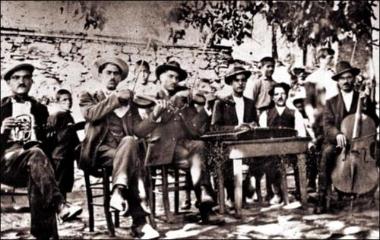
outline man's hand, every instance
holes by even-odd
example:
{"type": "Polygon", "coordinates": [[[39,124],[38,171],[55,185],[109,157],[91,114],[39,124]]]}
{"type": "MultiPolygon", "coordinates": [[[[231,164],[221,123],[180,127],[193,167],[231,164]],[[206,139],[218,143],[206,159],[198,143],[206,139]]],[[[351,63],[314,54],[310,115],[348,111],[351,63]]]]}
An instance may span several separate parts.
{"type": "Polygon", "coordinates": [[[337,146],[340,147],[345,147],[346,145],[346,138],[344,134],[338,134],[336,137],[337,142],[337,146]]]}
{"type": "Polygon", "coordinates": [[[16,118],[12,117],[8,117],[4,119],[1,126],[1,134],[4,134],[5,131],[9,131],[10,130],[16,126],[16,118]]]}
{"type": "Polygon", "coordinates": [[[249,123],[249,125],[250,129],[254,129],[254,128],[258,127],[258,124],[256,122],[253,122],[249,123]]]}
{"type": "Polygon", "coordinates": [[[124,90],[118,90],[116,94],[116,95],[118,98],[120,102],[124,103],[126,102],[133,97],[133,94],[131,90],[127,89],[122,89],[124,90]]]}
{"type": "Polygon", "coordinates": [[[234,130],[236,131],[245,130],[249,130],[250,128],[249,124],[247,123],[243,123],[237,126],[235,126],[234,130]]]}
{"type": "Polygon", "coordinates": [[[162,113],[163,112],[167,109],[169,105],[168,101],[164,100],[157,100],[156,105],[154,106],[152,114],[153,114],[153,119],[156,120],[159,118],[162,113]]]}

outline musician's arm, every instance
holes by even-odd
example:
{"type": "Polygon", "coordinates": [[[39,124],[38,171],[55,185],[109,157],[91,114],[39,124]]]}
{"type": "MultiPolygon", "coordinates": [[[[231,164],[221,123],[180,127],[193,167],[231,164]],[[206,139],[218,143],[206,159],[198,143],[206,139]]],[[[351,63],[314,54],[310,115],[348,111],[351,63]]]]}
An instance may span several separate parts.
{"type": "Polygon", "coordinates": [[[324,109],[323,117],[324,133],[325,137],[327,141],[333,144],[336,144],[336,136],[341,133],[339,129],[335,126],[335,118],[330,101],[327,101],[326,105],[324,109]]]}
{"type": "Polygon", "coordinates": [[[3,125],[3,120],[0,124],[1,129],[0,136],[0,143],[1,141],[0,148],[0,156],[3,156],[3,154],[6,148],[6,144],[9,138],[10,132],[12,132],[8,129],[5,129],[3,125]]]}
{"type": "Polygon", "coordinates": [[[197,113],[196,113],[194,117],[190,120],[189,120],[185,118],[183,113],[180,112],[179,115],[181,117],[182,121],[184,124],[187,131],[192,137],[197,138],[201,136],[207,129],[211,120],[211,116],[208,115],[204,109],[200,109],[202,110],[197,113]]]}
{"type": "Polygon", "coordinates": [[[249,124],[251,128],[254,127],[259,126],[259,121],[257,120],[259,120],[257,115],[257,111],[255,107],[253,105],[251,112],[252,110],[253,117],[253,121],[249,123],[249,124]]]}
{"type": "Polygon", "coordinates": [[[223,102],[219,100],[216,100],[213,111],[211,123],[211,128],[216,130],[217,129],[224,125],[223,118],[223,102]]]}
{"type": "Polygon", "coordinates": [[[121,104],[117,96],[113,94],[103,100],[99,102],[96,102],[91,95],[87,92],[83,92],[80,96],[80,101],[79,103],[81,112],[83,116],[86,121],[93,122],[101,119],[111,112],[115,109],[121,106],[121,104]]]}
{"type": "Polygon", "coordinates": [[[156,121],[154,121],[152,112],[149,113],[147,118],[142,119],[137,109],[133,108],[131,108],[132,113],[132,117],[133,125],[132,124],[133,129],[133,133],[138,137],[143,138],[145,137],[154,130],[157,126],[158,125],[156,121]]]}

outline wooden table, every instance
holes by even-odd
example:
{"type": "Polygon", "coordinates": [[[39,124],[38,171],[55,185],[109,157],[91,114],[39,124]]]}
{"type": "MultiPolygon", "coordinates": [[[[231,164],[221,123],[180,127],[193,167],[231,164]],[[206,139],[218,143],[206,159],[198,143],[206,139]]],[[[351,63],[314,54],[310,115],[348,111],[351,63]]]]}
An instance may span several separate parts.
{"type": "MultiPolygon", "coordinates": [[[[243,179],[242,166],[242,160],[245,158],[249,158],[254,161],[255,157],[259,157],[294,154],[297,155],[298,160],[297,163],[299,172],[301,203],[304,205],[307,201],[306,174],[306,158],[305,154],[308,149],[308,144],[311,138],[291,137],[285,137],[283,138],[264,139],[254,140],[226,141],[221,142],[223,146],[226,150],[229,158],[233,161],[233,167],[235,188],[234,191],[236,216],[241,218],[242,211],[242,183],[243,179]]],[[[219,181],[219,193],[220,213],[224,213],[225,209],[224,204],[224,184],[222,170],[222,164],[218,164],[217,170],[219,181]]],[[[283,198],[285,205],[289,203],[288,197],[285,164],[281,160],[282,176],[284,180],[282,186],[284,194],[283,198]]]]}

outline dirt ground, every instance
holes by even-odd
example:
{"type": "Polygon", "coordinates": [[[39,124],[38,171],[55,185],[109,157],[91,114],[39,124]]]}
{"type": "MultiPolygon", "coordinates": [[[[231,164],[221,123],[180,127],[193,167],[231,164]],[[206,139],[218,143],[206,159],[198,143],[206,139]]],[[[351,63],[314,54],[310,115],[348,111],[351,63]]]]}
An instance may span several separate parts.
{"type": "MultiPolygon", "coordinates": [[[[242,219],[235,219],[232,210],[224,215],[225,223],[221,225],[205,225],[199,224],[199,217],[197,213],[197,209],[193,206],[191,210],[177,215],[178,220],[174,225],[163,222],[163,209],[157,200],[158,229],[163,239],[191,239],[195,238],[204,239],[257,239],[316,239],[325,239],[329,238],[340,239],[379,239],[379,189],[376,190],[374,201],[364,198],[357,199],[354,203],[353,210],[350,211],[349,200],[345,199],[341,202],[336,202],[336,195],[332,202],[334,209],[333,213],[317,215],[312,213],[315,205],[315,193],[309,194],[309,204],[301,209],[299,202],[290,194],[291,203],[287,206],[269,206],[265,203],[249,205],[244,208],[242,219]]],[[[78,218],[72,221],[59,224],[59,234],[62,239],[111,239],[108,234],[102,208],[95,208],[95,232],[89,232],[87,207],[83,177],[81,171],[77,171],[74,191],[68,197],[69,201],[82,206],[84,211],[78,218]]],[[[28,239],[33,238],[29,232],[30,213],[7,213],[1,212],[1,239],[28,239]]],[[[116,239],[131,239],[130,231],[131,221],[130,217],[121,217],[120,228],[116,229],[116,239]]],[[[11,205],[10,197],[1,196],[2,210],[11,205]]],[[[28,206],[26,197],[17,197],[16,201],[18,206],[28,206]]],[[[292,181],[290,180],[290,191],[292,191],[292,181]]],[[[180,199],[184,199],[183,192],[180,199]]]]}

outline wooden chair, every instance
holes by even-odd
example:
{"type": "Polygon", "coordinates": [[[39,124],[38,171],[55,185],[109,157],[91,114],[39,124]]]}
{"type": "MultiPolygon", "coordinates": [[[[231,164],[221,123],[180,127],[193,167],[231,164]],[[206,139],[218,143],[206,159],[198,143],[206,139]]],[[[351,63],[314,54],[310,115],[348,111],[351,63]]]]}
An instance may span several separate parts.
{"type": "Polygon", "coordinates": [[[103,167],[94,172],[89,173],[88,171],[84,171],[84,174],[86,190],[87,201],[89,217],[89,228],[90,232],[94,232],[94,207],[103,207],[106,220],[107,224],[108,231],[110,236],[113,237],[115,236],[115,227],[119,227],[119,212],[114,210],[110,210],[110,196],[111,192],[110,187],[110,180],[109,180],[111,173],[111,169],[106,169],[108,168],[103,167]],[[93,183],[90,180],[90,176],[101,178],[102,181],[93,183]],[[95,203],[94,199],[103,197],[103,204],[95,203]],[[101,193],[94,193],[93,190],[101,191],[101,193]],[[112,216],[112,211],[114,214],[114,221],[113,223],[112,216]]]}
{"type": "Polygon", "coordinates": [[[10,212],[25,213],[30,212],[30,207],[28,206],[29,207],[18,206],[17,202],[16,201],[16,197],[21,196],[27,197],[28,195],[27,190],[24,188],[18,188],[10,186],[3,184],[1,184],[1,196],[9,196],[11,199],[11,203],[12,203],[10,207],[4,207],[3,203],[2,205],[1,212],[3,213],[10,212]]]}
{"type": "MultiPolygon", "coordinates": [[[[0,196],[9,196],[11,197],[12,205],[11,207],[3,208],[3,204],[0,205],[2,205],[1,209],[1,213],[26,213],[30,212],[30,207],[19,207],[16,202],[16,197],[21,196],[27,197],[28,193],[26,189],[24,188],[18,188],[10,186],[3,184],[1,184],[1,192],[0,196]]],[[[55,239],[59,239],[59,235],[58,230],[57,221],[54,221],[54,232],[52,238],[55,239]]],[[[29,200],[28,198],[28,202],[29,204],[29,200]]]]}
{"type": "Polygon", "coordinates": [[[175,166],[167,165],[162,165],[160,166],[150,167],[148,177],[149,186],[148,188],[148,196],[150,200],[150,205],[152,212],[153,216],[156,216],[156,194],[162,194],[162,201],[164,209],[164,214],[167,222],[171,223],[175,221],[174,215],[170,212],[170,207],[169,192],[174,192],[174,213],[179,215],[179,197],[180,191],[191,191],[190,187],[186,179],[186,174],[190,173],[184,172],[175,166]],[[171,172],[174,177],[174,182],[169,182],[168,177],[171,172]]]}

